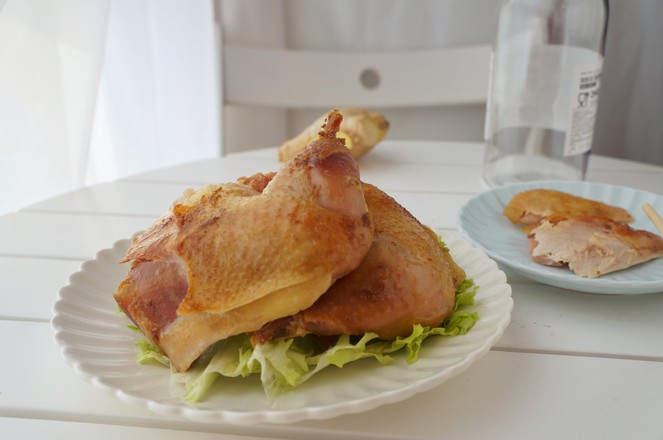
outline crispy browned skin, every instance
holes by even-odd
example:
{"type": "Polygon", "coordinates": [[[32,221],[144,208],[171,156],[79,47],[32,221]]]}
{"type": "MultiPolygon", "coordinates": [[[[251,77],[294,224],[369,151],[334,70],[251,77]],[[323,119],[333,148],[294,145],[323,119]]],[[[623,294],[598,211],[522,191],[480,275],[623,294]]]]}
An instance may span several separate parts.
{"type": "Polygon", "coordinates": [[[657,235],[645,230],[636,230],[627,225],[605,218],[597,217],[552,216],[545,219],[529,233],[531,254],[534,261],[541,264],[555,266],[566,265],[577,274],[584,277],[593,278],[651,260],[663,256],[663,239],[657,235]]]}
{"type": "Polygon", "coordinates": [[[212,344],[231,335],[258,329],[266,322],[295,313],[310,306],[336,280],[357,267],[372,244],[373,230],[364,197],[356,163],[343,143],[335,137],[341,118],[339,113],[332,112],[319,140],[290,161],[277,174],[245,179],[245,184],[235,183],[208,186],[185,194],[164,216],[134,240],[123,261],[133,261],[128,276],[119,286],[115,299],[146,336],[168,356],[176,370],[183,371],[212,344]]]}
{"type": "Polygon", "coordinates": [[[371,185],[364,184],[364,194],[375,225],[375,237],[370,250],[358,268],[347,276],[339,280],[311,307],[289,318],[285,318],[269,324],[254,334],[253,343],[261,343],[274,338],[290,337],[310,333],[321,335],[362,334],[366,332],[376,332],[383,340],[411,334],[413,324],[438,326],[450,313],[454,304],[456,287],[465,279],[465,272],[454,263],[447,251],[440,248],[435,234],[420,223],[408,212],[388,195],[371,185]]]}
{"type": "Polygon", "coordinates": [[[629,223],[635,219],[624,209],[559,191],[546,189],[534,189],[517,193],[505,207],[503,214],[514,224],[522,227],[526,230],[531,229],[531,225],[537,225],[543,218],[553,215],[588,216],[608,218],[616,222],[629,223]]]}

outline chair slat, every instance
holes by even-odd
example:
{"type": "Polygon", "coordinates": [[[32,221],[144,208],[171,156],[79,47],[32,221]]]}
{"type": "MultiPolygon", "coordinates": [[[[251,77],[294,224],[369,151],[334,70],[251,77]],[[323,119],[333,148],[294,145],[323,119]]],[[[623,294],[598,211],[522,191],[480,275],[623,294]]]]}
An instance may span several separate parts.
{"type": "Polygon", "coordinates": [[[224,98],[226,104],[234,104],[297,108],[344,106],[383,107],[404,107],[438,105],[454,105],[486,102],[490,53],[490,46],[473,46],[461,48],[394,52],[328,52],[249,47],[226,45],[223,49],[224,98]],[[362,81],[362,73],[378,83],[374,88],[368,87],[362,81]]]}

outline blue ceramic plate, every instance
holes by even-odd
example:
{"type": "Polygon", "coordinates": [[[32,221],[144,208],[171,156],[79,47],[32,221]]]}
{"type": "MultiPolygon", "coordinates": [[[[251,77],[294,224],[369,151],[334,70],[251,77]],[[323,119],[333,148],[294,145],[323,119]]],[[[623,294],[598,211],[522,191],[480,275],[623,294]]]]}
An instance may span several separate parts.
{"type": "Polygon", "coordinates": [[[629,211],[636,220],[631,226],[637,229],[643,229],[659,233],[641,208],[644,203],[649,203],[659,212],[663,212],[663,197],[652,193],[631,188],[588,182],[548,181],[509,185],[478,194],[467,203],[460,211],[458,221],[460,231],[471,243],[484,250],[493,259],[523,276],[539,282],[567,289],[593,293],[612,294],[637,294],[663,292],[663,257],[627,269],[607,274],[595,279],[582,278],[566,268],[545,266],[532,262],[529,251],[529,244],[526,235],[508,221],[502,213],[507,204],[515,194],[528,189],[543,188],[558,190],[621,207],[629,211]]]}

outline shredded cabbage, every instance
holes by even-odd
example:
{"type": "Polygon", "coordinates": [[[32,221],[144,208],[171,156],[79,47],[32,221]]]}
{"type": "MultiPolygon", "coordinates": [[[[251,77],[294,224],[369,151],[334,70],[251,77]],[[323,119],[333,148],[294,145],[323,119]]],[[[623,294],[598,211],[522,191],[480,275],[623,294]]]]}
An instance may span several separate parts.
{"type": "MultiPolygon", "coordinates": [[[[478,287],[468,278],[457,289],[454,309],[450,315],[440,326],[432,328],[414,324],[412,333],[406,337],[400,337],[392,341],[382,341],[373,333],[366,333],[361,337],[341,336],[334,345],[320,352],[314,336],[309,336],[273,341],[253,347],[248,334],[237,335],[220,342],[191,369],[183,373],[174,373],[175,380],[185,386],[184,400],[190,403],[201,401],[218,376],[233,377],[244,377],[259,373],[263,387],[267,395],[272,398],[299,386],[311,377],[331,365],[340,368],[349,363],[364,358],[372,358],[382,364],[394,363],[394,358],[389,355],[405,348],[408,363],[416,362],[423,341],[430,336],[453,336],[467,334],[478,318],[478,314],[464,309],[474,303],[474,297],[478,287]]],[[[137,356],[140,363],[155,361],[169,365],[168,360],[154,345],[145,340],[137,343],[142,352],[137,356]]]]}

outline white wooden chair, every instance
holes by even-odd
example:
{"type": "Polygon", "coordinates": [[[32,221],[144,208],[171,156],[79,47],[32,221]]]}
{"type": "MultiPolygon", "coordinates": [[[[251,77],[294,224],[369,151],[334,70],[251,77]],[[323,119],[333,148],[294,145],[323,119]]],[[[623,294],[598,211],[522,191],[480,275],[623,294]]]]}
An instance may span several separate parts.
{"type": "Polygon", "coordinates": [[[463,119],[451,116],[450,110],[456,108],[470,109],[475,115],[469,139],[458,139],[458,133],[450,135],[455,140],[481,140],[483,133],[483,118],[488,85],[490,47],[486,45],[434,50],[383,52],[357,52],[315,51],[257,47],[221,44],[222,100],[222,154],[246,149],[278,145],[284,140],[295,135],[317,117],[333,107],[365,107],[382,111],[392,123],[387,139],[402,138],[422,138],[420,132],[428,132],[430,138],[440,139],[444,135],[430,129],[446,125],[451,128],[464,124],[463,119]],[[409,117],[402,112],[405,108],[420,109],[409,117]],[[433,120],[423,121],[420,116],[438,114],[433,120]],[[297,117],[293,116],[292,109],[298,109],[297,117]]]}

